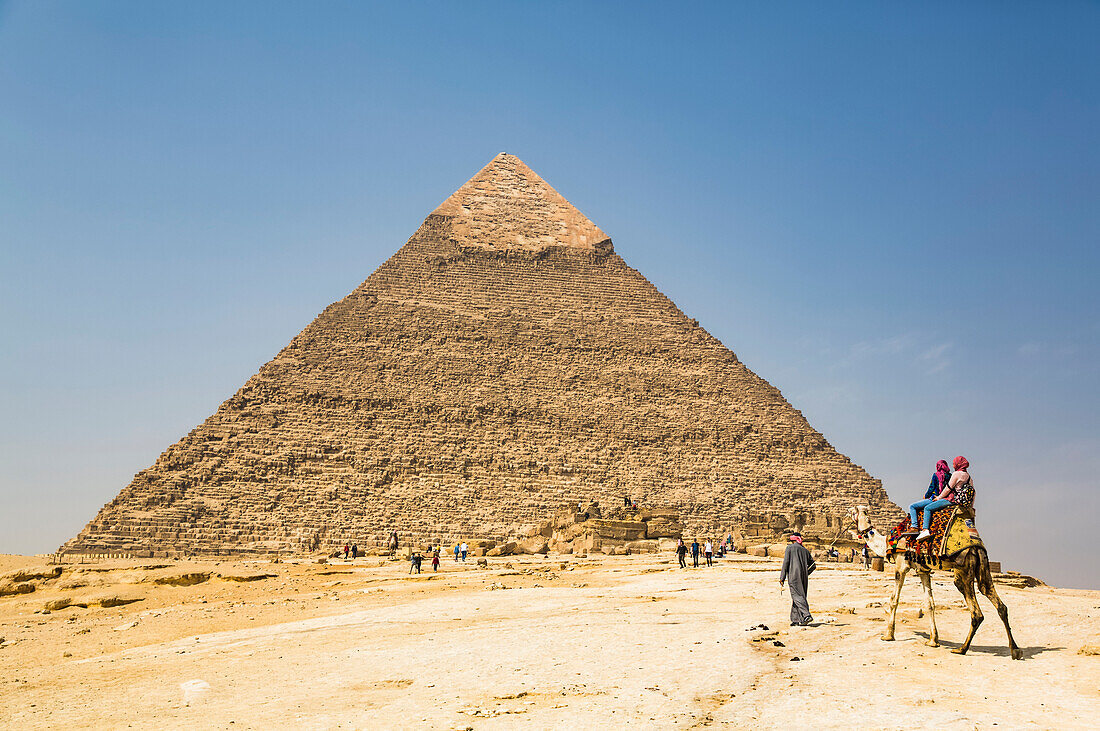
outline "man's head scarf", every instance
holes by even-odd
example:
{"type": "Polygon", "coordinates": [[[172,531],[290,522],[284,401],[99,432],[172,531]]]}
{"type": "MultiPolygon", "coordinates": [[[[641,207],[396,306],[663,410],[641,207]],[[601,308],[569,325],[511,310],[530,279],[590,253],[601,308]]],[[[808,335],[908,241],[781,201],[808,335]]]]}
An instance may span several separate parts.
{"type": "Polygon", "coordinates": [[[969,467],[969,462],[965,457],[961,456],[956,456],[953,462],[955,470],[967,470],[969,467]]]}
{"type": "Polygon", "coordinates": [[[797,542],[801,545],[803,541],[802,536],[798,533],[793,533],[789,538],[789,540],[797,542]]]}

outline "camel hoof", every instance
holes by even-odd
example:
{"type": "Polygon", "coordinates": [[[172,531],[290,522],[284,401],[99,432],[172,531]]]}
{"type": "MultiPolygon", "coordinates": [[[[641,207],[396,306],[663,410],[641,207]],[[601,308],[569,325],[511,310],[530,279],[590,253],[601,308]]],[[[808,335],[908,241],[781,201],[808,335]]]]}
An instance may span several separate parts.
{"type": "Polygon", "coordinates": [[[925,642],[925,644],[930,647],[939,647],[940,645],[938,641],[936,640],[929,640],[925,642]]]}
{"type": "Polygon", "coordinates": [[[957,654],[964,655],[966,652],[966,648],[959,647],[957,648],[952,648],[951,651],[952,653],[957,654]]]}
{"type": "Polygon", "coordinates": [[[1020,649],[1016,648],[1011,650],[1011,656],[1013,660],[1018,660],[1023,659],[1023,654],[1020,649]]]}
{"type": "Polygon", "coordinates": [[[883,636],[879,639],[886,642],[890,642],[894,641],[894,637],[892,636],[883,636]]]}

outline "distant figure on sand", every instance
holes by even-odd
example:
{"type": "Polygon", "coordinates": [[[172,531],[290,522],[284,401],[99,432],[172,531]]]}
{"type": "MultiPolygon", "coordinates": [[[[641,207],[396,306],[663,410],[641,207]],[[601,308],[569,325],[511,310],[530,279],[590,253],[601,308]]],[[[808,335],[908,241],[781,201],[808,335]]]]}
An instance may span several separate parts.
{"type": "Polygon", "coordinates": [[[712,566],[713,547],[711,541],[707,540],[704,547],[704,554],[707,566],[712,566]]]}
{"type": "Polygon", "coordinates": [[[358,555],[358,549],[357,544],[353,544],[351,547],[351,555],[352,559],[356,559],[358,555]]]}
{"type": "Polygon", "coordinates": [[[345,545],[343,549],[344,553],[344,557],[346,561],[347,560],[349,556],[350,549],[350,545],[346,542],[345,545]]]}
{"type": "Polygon", "coordinates": [[[396,556],[399,546],[398,535],[396,530],[392,531],[388,541],[388,546],[392,556],[396,556]]]}
{"type": "Polygon", "coordinates": [[[691,546],[691,550],[693,559],[693,567],[699,567],[699,559],[700,547],[698,543],[697,539],[693,539],[693,542],[691,546]]]}
{"type": "Polygon", "coordinates": [[[440,550],[434,550],[432,557],[432,566],[433,572],[438,570],[440,563],[440,550]]]}
{"type": "Polygon", "coordinates": [[[808,577],[816,567],[810,552],[802,545],[802,538],[800,532],[794,532],[789,537],[790,542],[786,548],[779,581],[781,588],[786,580],[789,587],[792,603],[790,618],[790,626],[809,625],[812,621],[807,599],[808,577]]]}
{"type": "Polygon", "coordinates": [[[465,562],[467,557],[468,551],[468,547],[466,542],[462,542],[460,545],[460,549],[461,557],[462,561],[465,562]]]}
{"type": "Polygon", "coordinates": [[[419,553],[415,552],[410,556],[411,567],[410,565],[410,573],[421,573],[421,567],[422,557],[419,553]]]}
{"type": "Polygon", "coordinates": [[[459,561],[460,551],[460,544],[456,543],[453,550],[455,563],[459,561]]]}
{"type": "Polygon", "coordinates": [[[680,568],[686,568],[686,561],[687,547],[681,537],[677,544],[677,554],[680,568]]]}

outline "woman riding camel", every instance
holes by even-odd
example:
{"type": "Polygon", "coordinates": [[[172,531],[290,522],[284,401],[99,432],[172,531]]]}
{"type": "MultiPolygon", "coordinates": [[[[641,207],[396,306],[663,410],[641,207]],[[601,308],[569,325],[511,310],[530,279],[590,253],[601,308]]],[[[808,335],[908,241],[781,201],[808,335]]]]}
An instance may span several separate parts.
{"type": "MultiPolygon", "coordinates": [[[[923,517],[922,530],[915,540],[920,541],[931,537],[930,527],[932,514],[937,510],[951,505],[954,501],[954,489],[960,482],[956,482],[955,475],[950,475],[946,461],[940,460],[937,465],[925,498],[910,505],[909,510],[912,530],[918,527],[918,512],[923,510],[923,517]]],[[[969,480],[969,475],[965,473],[965,467],[970,465],[963,457],[959,456],[954,459],[955,468],[965,476],[961,482],[964,483],[969,480]]]]}

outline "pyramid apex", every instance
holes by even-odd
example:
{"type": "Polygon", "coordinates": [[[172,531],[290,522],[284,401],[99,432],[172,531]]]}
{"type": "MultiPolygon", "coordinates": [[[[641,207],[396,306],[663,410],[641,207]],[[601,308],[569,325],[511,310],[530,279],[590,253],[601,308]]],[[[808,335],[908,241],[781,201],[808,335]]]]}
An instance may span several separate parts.
{"type": "Polygon", "coordinates": [[[610,237],[586,217],[515,155],[501,152],[437,208],[432,214],[451,218],[452,238],[461,246],[500,251],[539,251],[551,248],[566,248],[608,253],[612,250],[610,237]]]}

